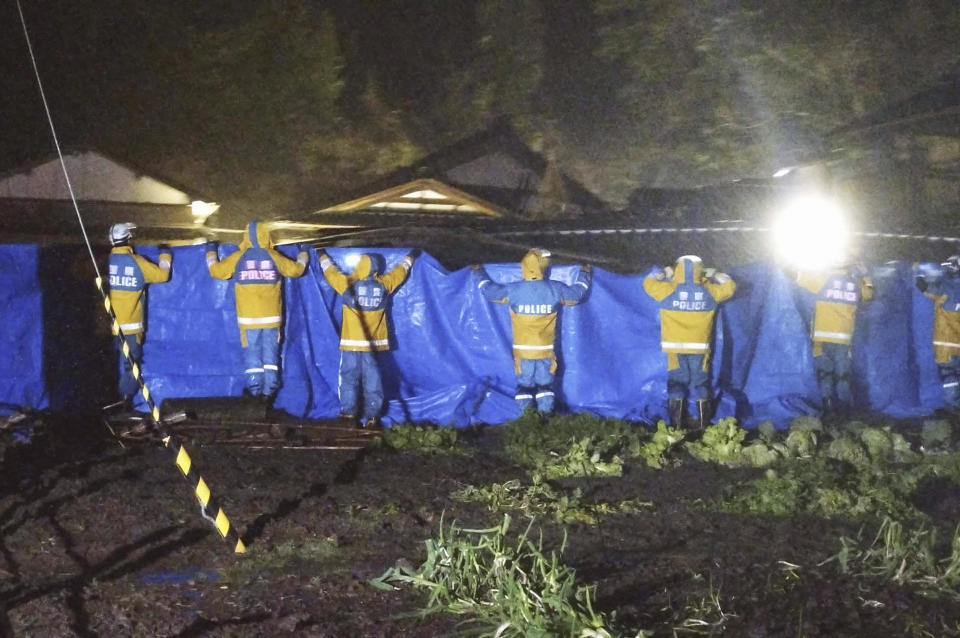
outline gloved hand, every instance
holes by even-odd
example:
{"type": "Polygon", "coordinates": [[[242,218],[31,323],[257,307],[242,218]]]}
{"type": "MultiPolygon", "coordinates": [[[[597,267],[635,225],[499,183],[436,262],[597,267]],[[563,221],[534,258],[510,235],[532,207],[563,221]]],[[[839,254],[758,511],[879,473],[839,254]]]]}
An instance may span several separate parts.
{"type": "Polygon", "coordinates": [[[716,269],[714,268],[705,268],[703,272],[705,278],[709,279],[713,279],[716,275],[716,269]]]}
{"type": "Polygon", "coordinates": [[[863,278],[868,276],[869,272],[867,268],[861,263],[856,263],[851,268],[851,275],[856,278],[863,278]]]}
{"type": "Polygon", "coordinates": [[[917,275],[915,279],[915,283],[917,288],[922,292],[926,292],[928,285],[927,281],[923,275],[917,275]]]}
{"type": "Polygon", "coordinates": [[[674,274],[674,271],[672,267],[668,266],[663,269],[663,275],[664,279],[672,279],[674,274]]]}

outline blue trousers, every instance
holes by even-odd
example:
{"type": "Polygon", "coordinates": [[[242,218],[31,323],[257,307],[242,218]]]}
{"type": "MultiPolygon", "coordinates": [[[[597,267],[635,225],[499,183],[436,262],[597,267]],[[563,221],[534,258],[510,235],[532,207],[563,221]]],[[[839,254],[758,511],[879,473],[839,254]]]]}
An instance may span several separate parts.
{"type": "Polygon", "coordinates": [[[960,409],[960,357],[953,357],[949,361],[937,365],[943,391],[943,396],[948,408],[953,409],[960,409]]]}
{"type": "Polygon", "coordinates": [[[280,353],[279,328],[268,328],[266,329],[246,329],[247,346],[243,349],[245,368],[245,384],[246,390],[250,395],[272,397],[279,388],[279,373],[280,353]]]}
{"type": "Polygon", "coordinates": [[[552,358],[543,358],[539,359],[520,359],[520,372],[517,376],[517,386],[515,399],[522,412],[533,406],[535,401],[538,412],[550,413],[554,410],[555,398],[553,387],[554,376],[550,371],[552,363],[552,358]]]}
{"type": "MultiPolygon", "coordinates": [[[[118,390],[121,396],[126,399],[131,398],[139,392],[139,386],[131,371],[131,363],[123,354],[120,343],[118,340],[118,390]]],[[[125,335],[124,340],[129,345],[130,357],[142,370],[142,365],[143,353],[142,344],[138,342],[136,335],[125,335]]]]}
{"type": "Polygon", "coordinates": [[[338,388],[342,415],[358,416],[358,409],[361,384],[363,393],[363,413],[359,415],[363,419],[376,418],[380,416],[384,400],[384,396],[380,371],[376,361],[375,353],[367,351],[341,351],[338,388]]]}
{"type": "Polygon", "coordinates": [[[852,402],[851,386],[850,380],[852,365],[850,346],[845,344],[821,343],[822,353],[814,358],[814,365],[823,400],[834,399],[840,406],[850,406],[852,402]]]}
{"type": "Polygon", "coordinates": [[[698,400],[705,400],[710,398],[710,375],[709,370],[704,370],[704,359],[706,355],[694,354],[675,354],[679,363],[677,368],[668,370],[667,381],[668,399],[683,399],[692,398],[698,400]]]}

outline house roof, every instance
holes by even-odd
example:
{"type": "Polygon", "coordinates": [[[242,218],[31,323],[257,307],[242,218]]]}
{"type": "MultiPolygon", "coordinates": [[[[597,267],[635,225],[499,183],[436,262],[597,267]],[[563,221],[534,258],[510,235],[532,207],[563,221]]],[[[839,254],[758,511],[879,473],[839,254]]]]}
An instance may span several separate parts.
{"type": "MultiPolygon", "coordinates": [[[[79,147],[64,151],[64,160],[77,198],[92,201],[118,201],[161,204],[183,204],[194,200],[215,201],[211,196],[145,169],[141,166],[125,158],[120,159],[91,148],[79,147]]],[[[48,155],[0,172],[0,198],[69,199],[58,155],[48,155]]]]}
{"type": "Polygon", "coordinates": [[[79,228],[71,196],[72,191],[92,240],[98,243],[106,240],[105,229],[116,222],[133,222],[139,227],[138,238],[147,239],[180,240],[196,236],[211,208],[197,193],[147,174],[126,162],[122,163],[95,150],[78,149],[65,152],[63,159],[70,181],[69,189],[59,157],[46,158],[0,175],[0,241],[80,241],[79,228]]]}
{"type": "Polygon", "coordinates": [[[351,213],[368,210],[373,213],[405,213],[410,212],[430,214],[438,217],[452,213],[463,213],[496,217],[501,217],[505,213],[500,207],[459,189],[432,178],[418,178],[323,209],[321,213],[351,213]]]}
{"type": "Polygon", "coordinates": [[[509,124],[502,120],[489,128],[454,143],[424,157],[412,165],[397,169],[359,190],[346,202],[332,202],[317,213],[337,212],[341,207],[349,207],[352,213],[367,210],[359,205],[370,198],[380,204],[378,197],[406,190],[409,185],[428,180],[454,190],[460,198],[472,198],[472,203],[503,216],[530,217],[547,208],[557,212],[557,216],[589,214],[607,210],[608,206],[581,184],[558,170],[556,163],[535,152],[523,142],[509,124]]]}

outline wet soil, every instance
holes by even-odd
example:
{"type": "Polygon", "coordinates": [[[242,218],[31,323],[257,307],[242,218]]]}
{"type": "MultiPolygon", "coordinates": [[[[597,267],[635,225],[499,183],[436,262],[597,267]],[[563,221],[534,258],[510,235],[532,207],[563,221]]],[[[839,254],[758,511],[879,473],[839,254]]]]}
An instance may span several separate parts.
{"type": "MultiPolygon", "coordinates": [[[[455,634],[462,619],[447,616],[409,617],[423,602],[423,594],[414,590],[380,591],[365,583],[404,557],[414,564],[423,559],[423,540],[435,535],[442,515],[469,527],[490,526],[502,515],[449,498],[457,487],[526,477],[501,453],[495,429],[469,442],[465,455],[397,453],[382,449],[362,451],[253,450],[223,446],[190,446],[194,461],[249,545],[249,553],[238,557],[201,516],[195,499],[166,450],[152,443],[122,448],[101,435],[102,425],[95,418],[53,425],[30,445],[4,448],[0,486],[0,636],[272,636],[293,633],[306,636],[437,636],[455,634]]],[[[820,564],[838,551],[838,537],[855,534],[857,526],[839,521],[723,514],[708,511],[701,504],[753,473],[691,462],[662,472],[632,465],[623,478],[558,481],[557,486],[582,488],[586,501],[611,501],[638,497],[654,504],[648,511],[604,516],[598,525],[569,524],[565,561],[576,568],[581,582],[596,583],[598,608],[615,614],[619,627],[654,630],[658,635],[847,636],[955,635],[960,619],[960,604],[923,598],[909,589],[838,575],[834,563],[820,564]]],[[[932,486],[930,510],[953,517],[958,508],[943,501],[956,495],[943,486],[932,486]]],[[[558,548],[564,528],[543,520],[545,545],[558,548]]]]}

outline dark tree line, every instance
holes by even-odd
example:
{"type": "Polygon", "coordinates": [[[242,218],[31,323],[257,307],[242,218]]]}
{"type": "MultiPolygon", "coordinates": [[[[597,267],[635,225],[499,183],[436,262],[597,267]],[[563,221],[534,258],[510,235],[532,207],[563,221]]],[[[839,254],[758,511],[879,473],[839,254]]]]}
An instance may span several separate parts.
{"type": "MultiPolygon", "coordinates": [[[[187,0],[100,0],[95,4],[53,0],[26,2],[40,63],[62,135],[69,144],[87,144],[129,159],[168,178],[209,190],[239,214],[282,215],[318,207],[393,168],[505,116],[534,148],[554,154],[565,168],[606,198],[621,202],[637,185],[688,186],[736,177],[766,175],[795,156],[822,151],[824,133],[890,101],[904,97],[960,64],[960,6],[953,0],[866,1],[707,0],[597,0],[563,3],[540,0],[413,1],[187,0]]],[[[14,10],[8,3],[0,12],[3,90],[0,101],[3,129],[0,152],[7,167],[50,150],[14,10]]]]}

